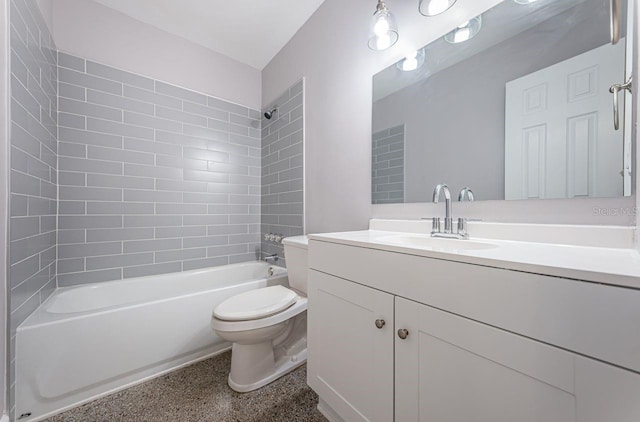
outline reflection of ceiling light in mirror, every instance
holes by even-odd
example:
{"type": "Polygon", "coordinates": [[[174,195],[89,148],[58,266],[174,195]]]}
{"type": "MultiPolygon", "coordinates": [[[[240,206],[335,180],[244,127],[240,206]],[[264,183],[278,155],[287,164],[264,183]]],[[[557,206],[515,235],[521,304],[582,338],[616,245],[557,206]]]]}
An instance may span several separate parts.
{"type": "Polygon", "coordinates": [[[434,16],[444,12],[453,6],[456,2],[456,0],[419,0],[419,11],[422,15],[427,16],[434,16]]]}
{"type": "Polygon", "coordinates": [[[472,19],[461,24],[457,28],[450,32],[444,37],[447,42],[452,43],[458,43],[466,41],[476,36],[479,32],[481,28],[482,24],[482,19],[481,15],[472,19]]]}
{"type": "Polygon", "coordinates": [[[390,13],[383,0],[378,0],[376,10],[371,20],[369,34],[369,38],[368,45],[371,50],[384,50],[395,44],[399,38],[398,31],[394,16],[390,13]]]}
{"type": "Polygon", "coordinates": [[[516,2],[514,3],[522,4],[526,5],[527,4],[533,3],[539,0],[513,0],[516,2]]]}
{"type": "Polygon", "coordinates": [[[419,68],[424,64],[425,60],[425,53],[424,49],[420,49],[412,52],[397,63],[398,70],[407,71],[411,71],[415,70],[419,68]]]}

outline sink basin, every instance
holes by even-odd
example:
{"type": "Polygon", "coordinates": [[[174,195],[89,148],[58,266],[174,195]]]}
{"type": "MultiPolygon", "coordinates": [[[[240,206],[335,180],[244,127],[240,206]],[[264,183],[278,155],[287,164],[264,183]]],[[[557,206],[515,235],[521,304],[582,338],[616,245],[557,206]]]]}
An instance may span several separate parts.
{"type": "Polygon", "coordinates": [[[455,239],[437,238],[428,236],[410,235],[392,235],[379,238],[379,242],[401,246],[439,250],[465,251],[472,250],[484,250],[496,248],[497,245],[485,242],[460,239],[455,239]]]}

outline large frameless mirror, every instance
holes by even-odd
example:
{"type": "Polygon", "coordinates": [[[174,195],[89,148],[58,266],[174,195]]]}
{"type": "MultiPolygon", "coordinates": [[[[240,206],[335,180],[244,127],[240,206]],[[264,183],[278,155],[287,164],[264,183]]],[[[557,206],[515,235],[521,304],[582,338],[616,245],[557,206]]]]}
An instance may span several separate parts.
{"type": "Polygon", "coordinates": [[[616,197],[631,194],[631,104],[629,91],[622,89],[631,76],[631,37],[627,37],[627,1],[621,1],[618,17],[620,40],[614,45],[611,41],[611,0],[506,0],[475,18],[461,23],[449,33],[373,76],[372,203],[430,202],[434,185],[446,182],[456,195],[463,187],[471,187],[477,200],[572,198],[581,197],[616,197]],[[615,85],[617,96],[618,130],[614,128],[614,94],[609,89],[615,85]]]}

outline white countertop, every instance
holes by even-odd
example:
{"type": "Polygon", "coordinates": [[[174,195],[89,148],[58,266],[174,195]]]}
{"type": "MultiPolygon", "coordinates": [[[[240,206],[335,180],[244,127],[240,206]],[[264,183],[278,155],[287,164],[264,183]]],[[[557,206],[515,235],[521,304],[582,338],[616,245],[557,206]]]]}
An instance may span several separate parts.
{"type": "MultiPolygon", "coordinates": [[[[478,238],[472,237],[471,241],[489,243],[497,247],[490,249],[474,250],[409,246],[388,242],[389,235],[408,236],[406,231],[398,232],[375,230],[358,231],[309,235],[310,240],[322,241],[407,254],[520,271],[640,289],[640,255],[636,249],[568,245],[478,238]]],[[[415,237],[430,237],[425,234],[410,234],[415,237]]],[[[456,240],[452,242],[466,242],[466,240],[456,240]]]]}

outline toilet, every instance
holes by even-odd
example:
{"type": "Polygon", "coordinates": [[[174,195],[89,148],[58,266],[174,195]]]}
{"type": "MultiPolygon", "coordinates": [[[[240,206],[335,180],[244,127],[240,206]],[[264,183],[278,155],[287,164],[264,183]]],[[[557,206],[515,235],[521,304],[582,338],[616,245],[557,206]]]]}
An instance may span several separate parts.
{"type": "Polygon", "coordinates": [[[289,283],[289,287],[278,285],[261,288],[238,294],[224,301],[214,308],[211,323],[212,328],[221,338],[232,343],[231,370],[228,379],[229,386],[235,391],[246,392],[257,389],[275,380],[303,364],[307,358],[306,329],[307,291],[307,254],[308,240],[307,236],[296,236],[283,239],[289,283]]]}

